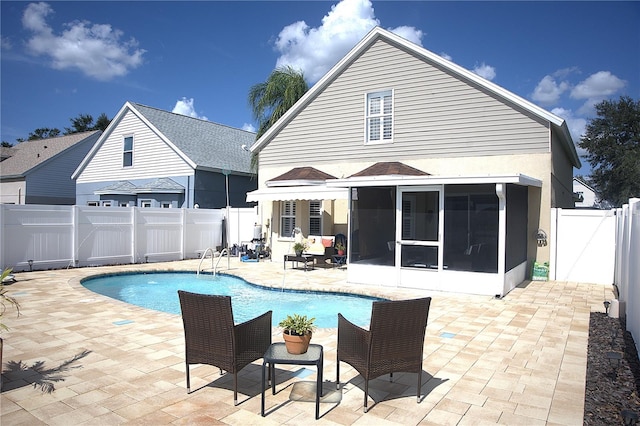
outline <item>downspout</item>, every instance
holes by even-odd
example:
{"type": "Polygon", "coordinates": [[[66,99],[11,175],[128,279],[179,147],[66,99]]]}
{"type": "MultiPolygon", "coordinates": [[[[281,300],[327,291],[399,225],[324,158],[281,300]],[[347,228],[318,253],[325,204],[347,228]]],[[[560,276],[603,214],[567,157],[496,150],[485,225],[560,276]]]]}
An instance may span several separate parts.
{"type": "Polygon", "coordinates": [[[500,283],[500,292],[495,295],[502,297],[506,293],[505,288],[506,284],[505,279],[506,274],[505,270],[506,260],[505,258],[506,254],[506,183],[496,183],[496,192],[499,202],[499,211],[498,246],[498,273],[497,282],[500,283]]]}

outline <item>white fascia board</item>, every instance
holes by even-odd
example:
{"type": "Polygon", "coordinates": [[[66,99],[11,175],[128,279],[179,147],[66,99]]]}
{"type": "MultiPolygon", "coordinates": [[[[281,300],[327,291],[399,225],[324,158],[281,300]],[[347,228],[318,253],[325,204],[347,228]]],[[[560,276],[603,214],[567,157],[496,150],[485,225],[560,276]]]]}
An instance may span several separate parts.
{"type": "Polygon", "coordinates": [[[253,191],[247,193],[246,202],[274,201],[301,200],[329,200],[348,199],[348,188],[330,188],[326,186],[297,186],[295,187],[288,187],[266,188],[253,191]]]}
{"type": "Polygon", "coordinates": [[[327,181],[327,187],[340,187],[344,188],[351,187],[390,186],[408,186],[431,185],[475,184],[483,184],[506,183],[516,184],[526,186],[542,187],[542,181],[522,174],[516,174],[514,175],[496,175],[474,176],[401,176],[395,175],[364,177],[356,177],[327,181]]]}

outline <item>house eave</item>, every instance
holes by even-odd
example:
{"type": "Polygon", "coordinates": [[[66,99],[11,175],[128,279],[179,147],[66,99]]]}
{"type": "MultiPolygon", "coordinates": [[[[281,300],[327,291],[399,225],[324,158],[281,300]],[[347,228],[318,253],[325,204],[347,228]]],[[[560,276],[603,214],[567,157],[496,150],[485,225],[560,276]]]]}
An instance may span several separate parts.
{"type": "Polygon", "coordinates": [[[472,184],[496,184],[500,183],[515,184],[525,186],[542,187],[542,181],[538,179],[522,174],[515,174],[511,175],[494,175],[472,176],[401,176],[395,175],[379,176],[353,177],[328,181],[326,184],[328,188],[339,187],[343,188],[356,187],[387,186],[408,186],[431,185],[449,185],[472,184]]]}

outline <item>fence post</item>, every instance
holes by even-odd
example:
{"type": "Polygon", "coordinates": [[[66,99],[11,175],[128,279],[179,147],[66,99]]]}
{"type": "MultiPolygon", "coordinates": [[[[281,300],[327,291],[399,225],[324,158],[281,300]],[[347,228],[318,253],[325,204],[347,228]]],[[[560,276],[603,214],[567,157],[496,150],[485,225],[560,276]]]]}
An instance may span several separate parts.
{"type": "Polygon", "coordinates": [[[131,247],[132,252],[131,255],[132,263],[137,263],[137,252],[138,254],[137,247],[137,212],[138,206],[133,206],[131,213],[131,222],[132,220],[131,229],[132,230],[131,247]]]}

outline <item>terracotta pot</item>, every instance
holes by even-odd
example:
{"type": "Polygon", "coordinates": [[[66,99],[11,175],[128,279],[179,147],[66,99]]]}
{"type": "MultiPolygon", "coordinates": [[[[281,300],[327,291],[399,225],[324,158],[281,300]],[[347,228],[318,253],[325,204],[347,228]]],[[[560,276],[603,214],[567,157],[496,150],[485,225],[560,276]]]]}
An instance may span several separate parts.
{"type": "Polygon", "coordinates": [[[307,352],[308,348],[312,336],[312,332],[302,336],[296,335],[291,335],[283,332],[283,337],[287,350],[291,354],[302,354],[307,352]]]}
{"type": "Polygon", "coordinates": [[[338,250],[338,255],[342,256],[345,253],[344,250],[338,250]]]}

